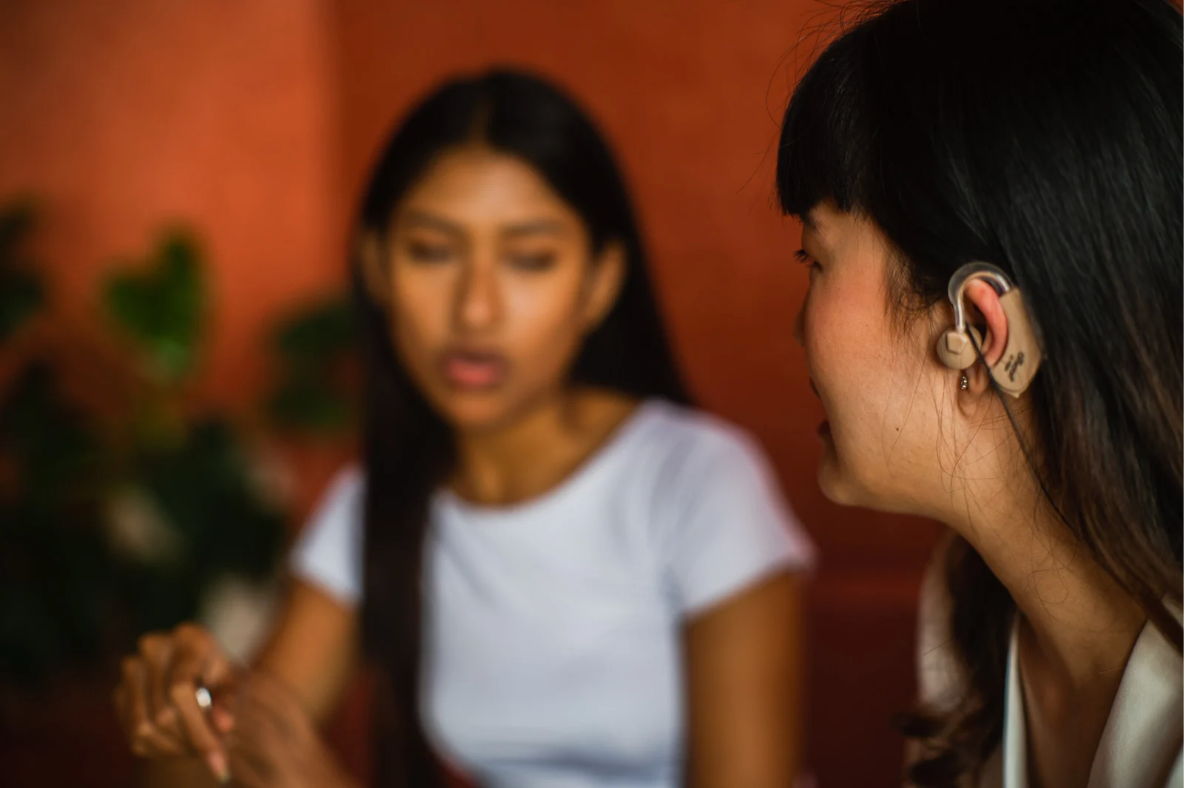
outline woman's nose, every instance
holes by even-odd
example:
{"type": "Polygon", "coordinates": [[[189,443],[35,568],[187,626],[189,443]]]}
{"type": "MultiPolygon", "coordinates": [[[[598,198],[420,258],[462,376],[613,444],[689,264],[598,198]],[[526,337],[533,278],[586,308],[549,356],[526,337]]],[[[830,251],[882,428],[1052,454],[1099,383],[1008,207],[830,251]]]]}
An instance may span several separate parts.
{"type": "Polygon", "coordinates": [[[499,319],[500,303],[498,284],[493,265],[485,265],[480,262],[474,262],[466,266],[465,271],[459,282],[459,291],[457,297],[457,316],[459,324],[468,331],[479,332],[492,326],[499,319]]]}

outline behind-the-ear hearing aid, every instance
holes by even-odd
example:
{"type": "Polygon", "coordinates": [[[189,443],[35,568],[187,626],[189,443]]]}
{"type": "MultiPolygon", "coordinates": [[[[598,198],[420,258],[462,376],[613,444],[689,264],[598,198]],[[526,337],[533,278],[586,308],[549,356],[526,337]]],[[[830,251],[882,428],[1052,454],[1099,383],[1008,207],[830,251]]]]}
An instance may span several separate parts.
{"type": "Polygon", "coordinates": [[[990,368],[990,373],[1000,389],[1014,397],[1020,396],[1028,387],[1041,364],[1042,354],[1020,291],[1010,281],[1005,273],[995,266],[982,262],[973,262],[960,267],[949,280],[948,295],[955,312],[955,329],[942,333],[937,344],[938,356],[944,365],[955,370],[966,370],[977,362],[983,342],[982,337],[975,327],[966,323],[962,294],[969,281],[976,280],[985,281],[996,290],[1008,324],[1006,346],[999,360],[990,368]]]}

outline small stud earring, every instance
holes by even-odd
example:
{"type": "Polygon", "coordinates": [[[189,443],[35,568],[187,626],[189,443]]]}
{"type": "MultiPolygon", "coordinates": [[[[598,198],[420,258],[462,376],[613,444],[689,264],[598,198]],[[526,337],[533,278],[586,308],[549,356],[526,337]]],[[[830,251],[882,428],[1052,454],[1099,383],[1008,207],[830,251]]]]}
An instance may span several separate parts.
{"type": "Polygon", "coordinates": [[[969,384],[968,379],[966,375],[961,375],[960,382],[960,390],[964,391],[968,390],[969,384]]]}

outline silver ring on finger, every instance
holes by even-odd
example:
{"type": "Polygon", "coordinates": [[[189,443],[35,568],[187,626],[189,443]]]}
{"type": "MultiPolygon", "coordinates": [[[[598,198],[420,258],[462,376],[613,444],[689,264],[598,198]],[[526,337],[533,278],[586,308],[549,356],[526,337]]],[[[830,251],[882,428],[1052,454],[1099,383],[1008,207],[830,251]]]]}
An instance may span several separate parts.
{"type": "Polygon", "coordinates": [[[195,699],[197,704],[203,713],[209,713],[212,706],[212,696],[210,690],[203,684],[199,683],[195,689],[195,699]]]}

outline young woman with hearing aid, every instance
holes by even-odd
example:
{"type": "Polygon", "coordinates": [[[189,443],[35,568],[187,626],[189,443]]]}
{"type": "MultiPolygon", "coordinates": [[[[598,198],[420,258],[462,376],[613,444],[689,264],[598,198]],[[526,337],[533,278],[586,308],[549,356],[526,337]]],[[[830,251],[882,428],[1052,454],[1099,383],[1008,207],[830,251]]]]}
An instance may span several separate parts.
{"type": "Polygon", "coordinates": [[[148,637],[127,663],[116,702],[135,751],[152,758],[159,784],[179,784],[169,772],[209,770],[244,785],[331,788],[350,784],[317,736],[315,724],[332,708],[353,669],[365,659],[380,669],[375,746],[379,785],[426,788],[443,783],[442,760],[480,786],[787,788],[796,770],[797,589],[794,574],[812,561],[812,548],[787,507],[755,442],[735,428],[687,407],[655,303],[632,208],[612,156],[588,119],[559,91],[534,77],[501,71],[447,83],[416,107],[386,143],[362,202],[353,282],[365,346],[366,387],[363,465],[340,475],[294,551],[292,598],[255,670],[237,674],[210,635],[194,625],[148,637]]]}
{"type": "Polygon", "coordinates": [[[1147,788],[1182,784],[1182,667],[1183,57],[1181,12],[1161,0],[995,0],[991,2],[904,0],[876,6],[840,33],[799,82],[783,121],[777,173],[782,208],[803,221],[801,256],[811,281],[796,324],[810,374],[827,415],[818,478],[825,495],[836,502],[934,518],[950,528],[924,585],[920,612],[919,705],[900,720],[909,743],[906,780],[916,786],[1147,788]]]}

